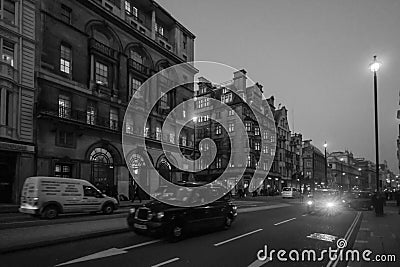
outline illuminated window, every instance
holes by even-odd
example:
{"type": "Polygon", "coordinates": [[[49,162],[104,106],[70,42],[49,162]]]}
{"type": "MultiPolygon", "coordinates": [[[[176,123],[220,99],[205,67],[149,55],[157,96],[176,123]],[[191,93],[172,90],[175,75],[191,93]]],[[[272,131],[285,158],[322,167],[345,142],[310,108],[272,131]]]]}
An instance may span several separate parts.
{"type": "Polygon", "coordinates": [[[108,86],[109,82],[108,80],[109,78],[109,73],[108,66],[99,62],[96,62],[95,67],[95,75],[96,83],[106,86],[108,86]]]}
{"type": "Polygon", "coordinates": [[[217,125],[215,129],[215,133],[216,135],[220,135],[222,132],[222,126],[221,125],[217,125]]]}
{"type": "Polygon", "coordinates": [[[65,73],[67,74],[71,74],[71,63],[72,59],[71,52],[71,48],[67,46],[62,44],[60,50],[60,70],[65,73]]]}
{"type": "Polygon", "coordinates": [[[233,123],[229,123],[228,126],[228,131],[230,132],[234,132],[235,130],[235,124],[233,123]]]}
{"type": "Polygon", "coordinates": [[[114,130],[117,130],[118,128],[118,110],[114,108],[110,108],[110,128],[114,130]]]}
{"type": "Polygon", "coordinates": [[[58,105],[59,107],[59,117],[64,118],[70,118],[71,112],[71,102],[70,97],[63,95],[59,95],[58,105]]]}
{"type": "Polygon", "coordinates": [[[138,97],[140,97],[138,91],[138,90],[142,84],[142,82],[134,78],[131,79],[130,90],[130,97],[140,98],[138,97]]]}
{"type": "Polygon", "coordinates": [[[10,42],[3,40],[2,60],[2,61],[7,63],[12,66],[14,66],[14,44],[10,42]]]}

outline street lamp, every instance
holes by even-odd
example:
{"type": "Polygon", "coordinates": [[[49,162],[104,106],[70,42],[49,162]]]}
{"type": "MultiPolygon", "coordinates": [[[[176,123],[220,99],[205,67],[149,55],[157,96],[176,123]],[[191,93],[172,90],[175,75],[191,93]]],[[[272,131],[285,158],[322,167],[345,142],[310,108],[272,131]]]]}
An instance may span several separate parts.
{"type": "Polygon", "coordinates": [[[376,56],[374,56],[374,61],[371,63],[369,67],[371,71],[374,75],[374,99],[375,119],[375,136],[376,156],[376,189],[378,193],[379,191],[379,154],[378,133],[378,117],[377,96],[377,73],[381,65],[376,59],[376,56]]]}
{"type": "Polygon", "coordinates": [[[327,176],[327,145],[326,140],[324,144],[325,152],[325,184],[328,185],[327,176]]]}

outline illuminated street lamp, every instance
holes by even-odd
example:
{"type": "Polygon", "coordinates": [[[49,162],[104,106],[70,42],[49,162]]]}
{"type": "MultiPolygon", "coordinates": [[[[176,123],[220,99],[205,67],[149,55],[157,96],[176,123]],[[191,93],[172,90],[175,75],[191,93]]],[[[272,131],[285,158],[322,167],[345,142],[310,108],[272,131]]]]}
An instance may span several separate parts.
{"type": "Polygon", "coordinates": [[[378,132],[378,117],[377,96],[377,73],[380,68],[381,64],[376,60],[376,56],[374,56],[374,60],[370,65],[369,67],[371,71],[374,75],[374,99],[375,119],[375,134],[376,164],[376,189],[378,193],[379,191],[379,153],[378,132]]]}

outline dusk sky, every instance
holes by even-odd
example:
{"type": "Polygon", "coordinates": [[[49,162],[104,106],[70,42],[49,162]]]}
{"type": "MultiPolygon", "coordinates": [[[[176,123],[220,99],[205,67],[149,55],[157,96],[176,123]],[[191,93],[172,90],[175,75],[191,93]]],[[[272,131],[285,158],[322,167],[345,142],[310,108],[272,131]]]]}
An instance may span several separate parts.
{"type": "Polygon", "coordinates": [[[289,121],[291,130],[303,134],[303,139],[312,139],[314,144],[322,150],[325,139],[328,144],[328,152],[348,150],[353,152],[355,157],[363,157],[375,162],[373,87],[373,75],[368,68],[375,54],[383,65],[378,74],[378,93],[380,152],[380,161],[387,160],[392,171],[398,173],[396,150],[399,122],[396,118],[396,113],[399,108],[400,70],[400,0],[254,0],[159,0],[158,2],[186,27],[196,35],[195,46],[195,59],[223,63],[238,69],[246,69],[250,78],[263,84],[265,97],[275,96],[276,106],[282,103],[289,111],[289,121]]]}

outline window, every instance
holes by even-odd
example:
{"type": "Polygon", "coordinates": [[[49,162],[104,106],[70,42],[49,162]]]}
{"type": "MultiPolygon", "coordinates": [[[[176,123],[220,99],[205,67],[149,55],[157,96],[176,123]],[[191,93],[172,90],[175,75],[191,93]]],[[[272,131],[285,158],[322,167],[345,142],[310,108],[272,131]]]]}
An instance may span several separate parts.
{"type": "Polygon", "coordinates": [[[129,55],[131,59],[138,63],[143,64],[144,62],[144,57],[136,51],[133,49],[130,50],[130,55],[129,55]]]}
{"type": "Polygon", "coordinates": [[[185,49],[187,49],[188,36],[185,34],[183,34],[183,49],[187,50],[185,49]]]}
{"type": "Polygon", "coordinates": [[[134,122],[131,114],[127,113],[126,117],[125,128],[125,132],[128,134],[134,134],[134,122]]]}
{"type": "Polygon", "coordinates": [[[114,108],[110,108],[110,129],[117,130],[118,130],[118,110],[114,108]]]}
{"type": "Polygon", "coordinates": [[[2,58],[3,62],[5,62],[14,67],[14,44],[10,42],[3,40],[3,45],[2,58]]]}
{"type": "Polygon", "coordinates": [[[210,102],[209,103],[209,98],[203,98],[201,99],[196,102],[198,110],[199,109],[204,108],[204,107],[208,107],[210,102]]]}
{"type": "Polygon", "coordinates": [[[69,24],[71,24],[71,19],[72,9],[64,5],[61,5],[61,19],[65,22],[69,24]]]}
{"type": "Polygon", "coordinates": [[[85,198],[86,197],[100,197],[101,195],[101,193],[95,189],[96,188],[89,186],[85,186],[84,184],[83,189],[85,198]]]}
{"type": "Polygon", "coordinates": [[[175,133],[170,133],[169,136],[169,142],[173,144],[175,144],[175,133]]]}
{"type": "Polygon", "coordinates": [[[156,140],[161,140],[162,134],[161,128],[162,127],[158,126],[156,128],[156,140]]]}
{"type": "Polygon", "coordinates": [[[232,109],[228,111],[228,116],[233,116],[235,113],[236,112],[232,109]]]}
{"type": "Polygon", "coordinates": [[[67,74],[71,74],[71,58],[72,60],[71,53],[71,48],[63,44],[62,43],[60,50],[60,70],[65,73],[67,74]]]}
{"type": "Polygon", "coordinates": [[[158,34],[163,36],[164,34],[164,28],[160,25],[157,23],[155,25],[155,30],[157,34],[158,32],[158,34]]]}
{"type": "MultiPolygon", "coordinates": [[[[12,118],[14,113],[13,110],[13,101],[12,92],[9,91],[4,89],[5,97],[4,106],[2,105],[0,105],[0,114],[3,116],[0,116],[0,119],[4,116],[5,125],[10,126],[12,126],[12,118]]],[[[0,93],[0,103],[1,101],[1,96],[3,96],[0,93]]],[[[1,93],[1,89],[0,92],[1,93]]]]}
{"type": "Polygon", "coordinates": [[[216,119],[220,119],[221,117],[221,113],[222,112],[218,111],[214,114],[217,114],[215,115],[216,119]]]}
{"type": "Polygon", "coordinates": [[[137,93],[137,91],[140,87],[142,84],[142,82],[134,78],[131,79],[130,89],[130,93],[129,91],[130,97],[140,98],[139,97],[139,93],[137,93]]]}
{"type": "Polygon", "coordinates": [[[15,24],[15,2],[12,0],[3,0],[3,10],[2,18],[7,22],[13,24],[15,24]]]}
{"type": "Polygon", "coordinates": [[[247,162],[247,167],[251,167],[252,164],[251,155],[248,155],[247,162]]]}
{"type": "Polygon", "coordinates": [[[222,126],[221,125],[217,125],[215,129],[215,133],[216,135],[220,135],[222,132],[222,126]]]}
{"type": "Polygon", "coordinates": [[[275,154],[275,149],[273,148],[270,149],[271,155],[272,156],[276,155],[275,154]]]}
{"type": "Polygon", "coordinates": [[[260,151],[260,142],[257,142],[256,140],[255,145],[255,149],[256,151],[260,151]]]}
{"type": "Polygon", "coordinates": [[[167,109],[169,108],[168,101],[168,94],[161,92],[160,105],[161,108],[163,109],[167,109]]]}
{"type": "Polygon", "coordinates": [[[96,107],[95,103],[88,103],[87,110],[87,124],[94,125],[95,123],[96,111],[96,107]]]}
{"type": "Polygon", "coordinates": [[[150,127],[148,123],[147,123],[145,127],[144,128],[144,136],[146,137],[150,137],[149,133],[150,135],[150,127]]]}
{"type": "Polygon", "coordinates": [[[138,16],[138,11],[136,7],[134,7],[130,1],[125,1],[125,12],[130,15],[136,17],[138,16]]]}
{"type": "Polygon", "coordinates": [[[55,165],[54,172],[54,176],[57,177],[69,178],[72,177],[71,167],[72,166],[68,164],[58,163],[56,164],[55,165]]]}
{"type": "Polygon", "coordinates": [[[252,128],[251,130],[252,126],[251,128],[251,122],[245,122],[246,131],[249,132],[251,132],[252,128]]]}
{"type": "Polygon", "coordinates": [[[223,94],[225,94],[229,92],[229,89],[225,88],[223,88],[222,93],[223,94]]]}
{"type": "Polygon", "coordinates": [[[228,131],[230,132],[234,132],[235,130],[235,124],[233,123],[229,123],[228,126],[228,131]]]}
{"type": "Polygon", "coordinates": [[[232,93],[227,94],[221,95],[221,102],[225,103],[229,103],[233,101],[232,100],[233,98],[232,93]]]}
{"type": "Polygon", "coordinates": [[[71,112],[71,104],[70,97],[63,95],[59,95],[58,105],[59,107],[59,117],[64,118],[70,118],[71,112]]]}
{"type": "Polygon", "coordinates": [[[269,132],[265,131],[263,133],[263,138],[264,140],[268,139],[268,133],[269,132]]]}
{"type": "Polygon", "coordinates": [[[187,144],[187,138],[184,134],[181,138],[181,145],[186,146],[187,144]]]}
{"type": "Polygon", "coordinates": [[[63,131],[59,131],[58,134],[58,144],[56,145],[68,147],[73,147],[74,145],[74,136],[73,132],[63,131]]]}
{"type": "Polygon", "coordinates": [[[268,147],[269,146],[265,145],[263,147],[263,153],[266,154],[268,153],[268,147]]]}
{"type": "Polygon", "coordinates": [[[95,75],[96,83],[101,85],[108,86],[109,82],[108,81],[109,76],[108,75],[108,66],[99,62],[96,62],[95,65],[95,75]]]}
{"type": "Polygon", "coordinates": [[[312,161],[311,160],[307,160],[306,165],[308,167],[312,167],[312,161]]]}
{"type": "Polygon", "coordinates": [[[263,169],[266,170],[268,169],[268,162],[264,162],[263,165],[263,169]]]}
{"type": "Polygon", "coordinates": [[[216,162],[216,167],[217,169],[222,168],[222,158],[221,157],[217,157],[216,162]]]}
{"type": "Polygon", "coordinates": [[[260,134],[260,130],[258,126],[257,125],[254,129],[256,137],[257,136],[261,135],[260,134]]]}

